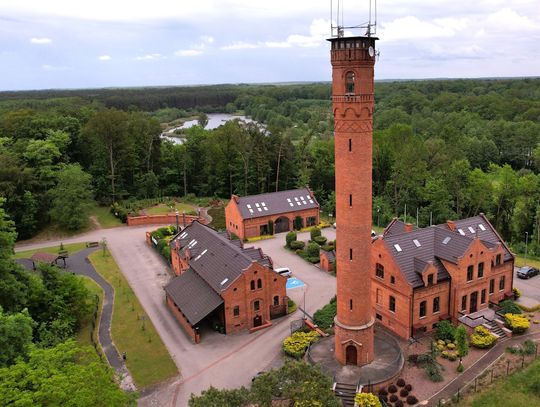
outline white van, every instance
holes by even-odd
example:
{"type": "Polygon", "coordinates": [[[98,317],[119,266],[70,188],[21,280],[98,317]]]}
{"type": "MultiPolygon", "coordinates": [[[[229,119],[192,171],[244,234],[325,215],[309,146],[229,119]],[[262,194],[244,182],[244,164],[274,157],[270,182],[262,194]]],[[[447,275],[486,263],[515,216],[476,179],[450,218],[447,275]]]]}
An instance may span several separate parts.
{"type": "Polygon", "coordinates": [[[287,267],[284,267],[280,268],[275,268],[274,271],[279,274],[286,277],[291,277],[292,275],[292,274],[291,270],[287,267]]]}

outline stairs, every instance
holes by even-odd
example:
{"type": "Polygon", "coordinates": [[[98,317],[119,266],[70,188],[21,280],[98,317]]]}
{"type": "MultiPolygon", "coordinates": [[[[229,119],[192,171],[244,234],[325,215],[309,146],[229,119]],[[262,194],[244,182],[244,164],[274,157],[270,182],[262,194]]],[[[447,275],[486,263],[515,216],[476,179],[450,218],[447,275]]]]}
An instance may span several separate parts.
{"type": "Polygon", "coordinates": [[[354,407],[354,400],[356,393],[356,389],[357,389],[356,385],[336,382],[334,389],[334,392],[337,397],[341,399],[343,407],[354,407]]]}
{"type": "Polygon", "coordinates": [[[489,330],[494,334],[498,336],[501,341],[507,338],[504,332],[498,325],[495,321],[489,321],[485,324],[488,326],[489,326],[489,330]]]}

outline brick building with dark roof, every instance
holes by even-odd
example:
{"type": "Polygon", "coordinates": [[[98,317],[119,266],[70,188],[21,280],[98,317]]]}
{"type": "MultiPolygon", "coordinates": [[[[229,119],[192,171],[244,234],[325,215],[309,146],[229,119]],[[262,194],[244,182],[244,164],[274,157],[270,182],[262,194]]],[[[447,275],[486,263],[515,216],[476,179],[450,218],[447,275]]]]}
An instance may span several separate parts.
{"type": "Polygon", "coordinates": [[[399,336],[407,339],[420,333],[433,330],[437,322],[447,319],[456,322],[462,316],[476,313],[488,307],[490,303],[497,303],[512,296],[514,257],[505,243],[484,215],[419,229],[398,220],[392,221],[382,234],[373,241],[372,259],[374,267],[372,275],[372,296],[376,318],[399,336]]]}
{"type": "Polygon", "coordinates": [[[228,231],[243,239],[272,234],[272,227],[275,234],[292,230],[295,219],[299,217],[302,227],[314,226],[319,223],[319,205],[312,192],[309,188],[297,189],[242,197],[233,195],[225,209],[226,225],[228,231]]]}
{"type": "Polygon", "coordinates": [[[195,343],[200,342],[201,328],[206,324],[222,326],[225,333],[232,333],[247,329],[251,331],[271,325],[270,319],[287,314],[286,278],[273,271],[272,260],[259,249],[251,247],[245,248],[240,240],[231,240],[227,232],[220,233],[209,227],[195,221],[171,240],[171,258],[173,270],[177,276],[165,287],[167,304],[176,318],[195,343]]]}

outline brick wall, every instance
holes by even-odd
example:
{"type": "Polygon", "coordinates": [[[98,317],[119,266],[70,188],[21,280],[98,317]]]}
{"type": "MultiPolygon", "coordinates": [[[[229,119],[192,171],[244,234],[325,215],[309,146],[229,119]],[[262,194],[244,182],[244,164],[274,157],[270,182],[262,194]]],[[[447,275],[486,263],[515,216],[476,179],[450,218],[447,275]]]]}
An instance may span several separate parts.
{"type": "Polygon", "coordinates": [[[167,295],[166,301],[167,305],[177,320],[194,343],[200,343],[200,334],[194,329],[181,312],[176,305],[172,299],[167,295]]]}
{"type": "Polygon", "coordinates": [[[321,269],[326,271],[329,272],[333,271],[334,267],[333,266],[333,262],[330,262],[327,256],[327,253],[323,250],[321,250],[320,253],[320,267],[321,269]]]}
{"type": "MultiPolygon", "coordinates": [[[[127,216],[127,226],[150,225],[157,224],[176,225],[176,214],[172,213],[171,214],[155,215],[131,216],[127,216]]],[[[186,224],[190,224],[192,221],[196,220],[203,224],[207,223],[205,219],[201,217],[190,215],[185,215],[186,224]]],[[[181,213],[178,218],[179,225],[182,225],[183,221],[183,216],[181,213]]]]}

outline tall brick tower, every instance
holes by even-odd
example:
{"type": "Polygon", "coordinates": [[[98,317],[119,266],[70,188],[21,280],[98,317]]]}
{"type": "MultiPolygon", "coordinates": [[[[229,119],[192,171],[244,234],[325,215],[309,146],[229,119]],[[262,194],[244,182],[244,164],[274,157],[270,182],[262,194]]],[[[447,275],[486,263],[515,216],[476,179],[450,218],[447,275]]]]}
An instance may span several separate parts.
{"type": "Polygon", "coordinates": [[[332,80],[332,103],[335,126],[335,161],[337,265],[337,315],[335,319],[335,357],[341,364],[364,365],[374,360],[374,319],[372,313],[370,285],[371,259],[372,200],[372,119],[374,104],[375,37],[367,36],[359,36],[347,37],[339,36],[330,39],[331,45],[332,80]]]}

